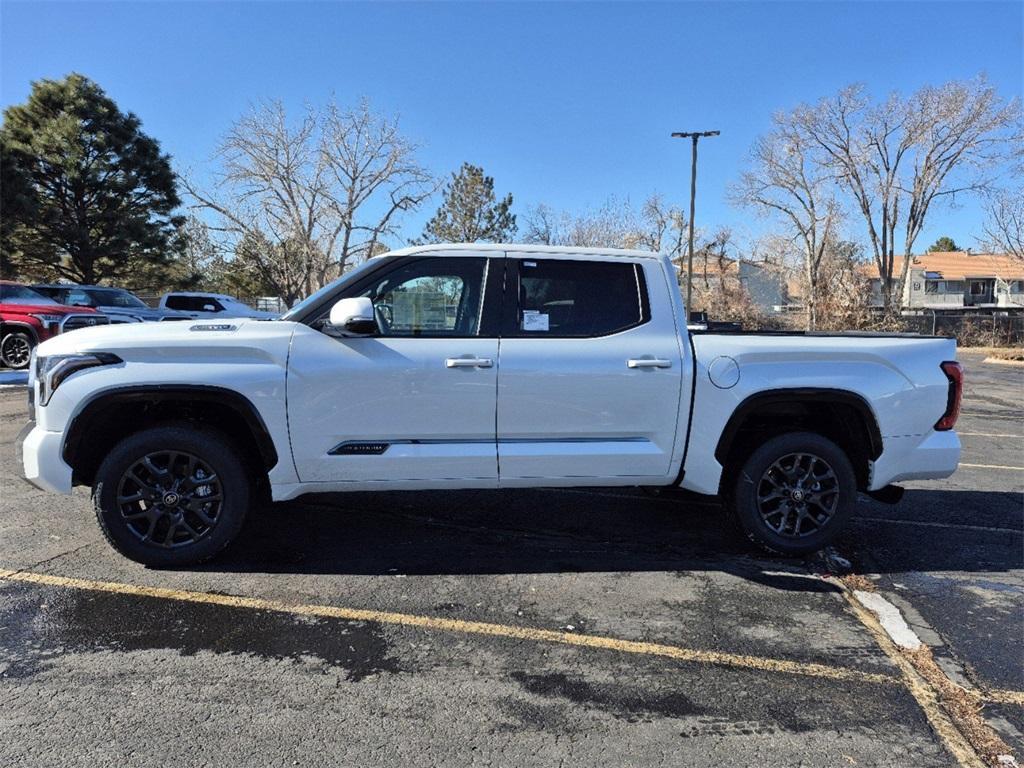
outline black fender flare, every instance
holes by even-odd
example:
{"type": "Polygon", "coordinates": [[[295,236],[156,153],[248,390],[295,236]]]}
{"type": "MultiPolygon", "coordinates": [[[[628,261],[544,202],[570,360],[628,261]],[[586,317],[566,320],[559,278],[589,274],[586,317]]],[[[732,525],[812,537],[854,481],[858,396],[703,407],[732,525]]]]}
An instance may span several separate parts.
{"type": "Polygon", "coordinates": [[[252,434],[256,447],[265,469],[269,470],[278,463],[278,455],[269,431],[261,415],[253,403],[239,392],[222,387],[206,385],[132,385],[101,390],[88,399],[73,417],[67,429],[62,450],[62,458],[72,467],[85,438],[93,426],[92,422],[110,406],[121,403],[142,402],[158,403],[162,401],[211,402],[223,404],[234,411],[242,418],[252,434]]]}
{"type": "Polygon", "coordinates": [[[24,331],[28,333],[31,337],[34,345],[39,345],[38,331],[28,322],[17,320],[4,320],[0,322],[0,340],[13,330],[24,331]]]}
{"type": "Polygon", "coordinates": [[[847,390],[824,388],[787,388],[763,391],[750,395],[737,406],[723,430],[715,450],[715,459],[724,464],[739,430],[748,417],[763,407],[781,404],[840,404],[853,408],[860,416],[866,428],[870,459],[875,460],[882,454],[883,442],[877,419],[870,405],[861,395],[847,390]]]}

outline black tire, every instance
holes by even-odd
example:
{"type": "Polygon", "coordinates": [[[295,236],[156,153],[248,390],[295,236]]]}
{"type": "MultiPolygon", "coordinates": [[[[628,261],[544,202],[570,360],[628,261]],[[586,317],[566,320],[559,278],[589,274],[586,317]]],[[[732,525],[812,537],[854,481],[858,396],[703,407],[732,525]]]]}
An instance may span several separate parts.
{"type": "Polygon", "coordinates": [[[821,435],[807,432],[786,433],[770,439],[753,451],[736,473],[729,504],[737,525],[750,540],[769,551],[785,555],[802,555],[812,553],[828,545],[845,526],[853,510],[857,493],[855,473],[848,457],[840,447],[821,435]]]}
{"type": "Polygon", "coordinates": [[[110,544],[125,557],[145,565],[162,567],[192,565],[208,560],[225,548],[241,530],[250,504],[252,484],[240,451],[226,436],[215,430],[183,423],[175,423],[147,429],[131,435],[116,444],[97,470],[92,497],[99,526],[110,544]]]}
{"type": "Polygon", "coordinates": [[[13,331],[4,335],[0,343],[0,360],[6,367],[17,370],[26,369],[29,364],[31,351],[35,345],[35,341],[31,334],[21,331],[13,331]]]}

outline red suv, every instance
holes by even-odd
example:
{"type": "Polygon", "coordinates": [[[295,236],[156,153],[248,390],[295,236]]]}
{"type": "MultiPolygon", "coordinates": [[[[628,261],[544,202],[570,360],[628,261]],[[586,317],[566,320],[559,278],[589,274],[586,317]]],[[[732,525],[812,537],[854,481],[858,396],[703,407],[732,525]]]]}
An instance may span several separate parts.
{"type": "Polygon", "coordinates": [[[28,367],[31,351],[34,346],[60,332],[93,325],[108,324],[108,317],[89,308],[64,306],[23,285],[7,281],[0,281],[0,363],[10,368],[19,369],[28,367]]]}

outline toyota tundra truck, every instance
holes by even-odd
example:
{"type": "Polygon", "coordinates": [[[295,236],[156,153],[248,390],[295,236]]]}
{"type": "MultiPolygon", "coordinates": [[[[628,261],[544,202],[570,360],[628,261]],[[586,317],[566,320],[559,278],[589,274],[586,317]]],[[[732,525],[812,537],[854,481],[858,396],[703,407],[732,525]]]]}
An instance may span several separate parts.
{"type": "Polygon", "coordinates": [[[63,306],[26,286],[12,281],[0,280],[0,364],[12,369],[28,368],[33,347],[59,333],[107,323],[110,319],[91,308],[71,308],[63,306]]]}
{"type": "Polygon", "coordinates": [[[956,471],[961,447],[954,428],[960,406],[962,374],[951,339],[911,335],[712,331],[689,328],[674,266],[664,255],[638,251],[476,244],[411,247],[370,259],[272,321],[241,319],[99,327],[55,338],[37,346],[30,373],[31,420],[19,439],[25,477],[44,490],[68,495],[76,484],[90,487],[99,526],[113,547],[130,559],[157,566],[188,565],[213,557],[237,535],[248,512],[266,498],[282,501],[308,494],[344,491],[599,486],[677,487],[718,497],[747,537],[769,550],[790,555],[813,552],[830,542],[850,518],[860,492],[896,501],[899,481],[944,478],[956,471]]]}

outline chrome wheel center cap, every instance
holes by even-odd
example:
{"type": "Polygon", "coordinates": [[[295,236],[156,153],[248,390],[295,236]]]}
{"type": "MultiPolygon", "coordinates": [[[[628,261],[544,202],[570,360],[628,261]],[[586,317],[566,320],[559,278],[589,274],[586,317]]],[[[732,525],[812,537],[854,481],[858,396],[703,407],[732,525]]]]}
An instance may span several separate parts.
{"type": "Polygon", "coordinates": [[[799,489],[795,489],[791,491],[791,498],[795,501],[799,502],[803,500],[805,495],[803,491],[799,489]]]}
{"type": "Polygon", "coordinates": [[[176,506],[180,502],[180,498],[178,494],[174,492],[169,492],[163,495],[163,504],[168,507],[172,507],[176,506]]]}

